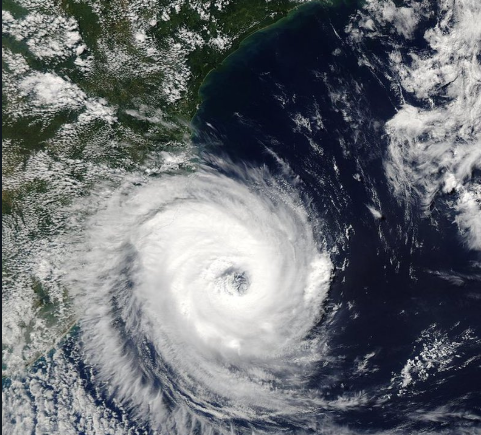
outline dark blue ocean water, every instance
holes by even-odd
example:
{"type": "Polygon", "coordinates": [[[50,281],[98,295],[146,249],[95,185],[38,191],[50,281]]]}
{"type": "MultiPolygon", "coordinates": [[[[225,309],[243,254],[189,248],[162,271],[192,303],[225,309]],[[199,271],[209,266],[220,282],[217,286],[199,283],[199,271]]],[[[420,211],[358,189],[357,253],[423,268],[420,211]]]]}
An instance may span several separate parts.
{"type": "MultiPolygon", "coordinates": [[[[428,358],[422,349],[435,350],[437,341],[459,342],[465,330],[480,333],[481,284],[474,268],[480,254],[467,251],[462,244],[456,227],[442,203],[434,203],[429,218],[423,214],[414,197],[408,207],[396,199],[386,179],[383,165],[388,144],[383,125],[395,114],[402,101],[383,73],[389,69],[387,45],[397,41],[373,40],[353,47],[345,30],[355,9],[345,4],[335,7],[310,4],[275,26],[252,36],[207,79],[201,92],[204,101],[194,121],[197,131],[196,141],[209,153],[226,154],[235,161],[268,166],[273,172],[282,173],[279,160],[285,163],[301,181],[296,187],[312,200],[317,213],[325,224],[317,235],[330,246],[337,270],[328,301],[329,309],[340,306],[327,330],[330,338],[330,365],[319,369],[312,382],[326,398],[357,392],[367,395],[366,406],[332,411],[335,421],[361,431],[401,428],[406,433],[423,429],[437,430],[475,424],[457,415],[439,422],[422,418],[430,411],[451,405],[461,413],[480,413],[479,363],[463,366],[470,358],[480,356],[479,343],[464,341],[444,372],[440,354],[433,355],[427,378],[413,370],[414,381],[403,391],[395,380],[409,359],[428,358]],[[439,278],[440,270],[464,276],[462,284],[439,278]],[[376,220],[365,205],[379,203],[383,217],[376,220]],[[359,370],[359,362],[367,354],[373,354],[365,371],[359,370]],[[374,67],[363,66],[361,59],[369,59],[374,67]]],[[[431,23],[425,22],[407,48],[424,47],[423,32],[431,23]]]]}
{"type": "MultiPolygon", "coordinates": [[[[334,7],[312,4],[304,6],[281,22],[252,36],[215,71],[210,74],[201,91],[203,102],[194,120],[194,141],[202,155],[228,157],[236,164],[265,165],[287,183],[291,183],[310,204],[316,223],[316,238],[328,249],[336,269],[326,306],[326,314],[311,334],[324,334],[329,345],[326,357],[310,378],[310,384],[326,402],[341,397],[352,398],[356,406],[334,406],[319,410],[318,425],[294,428],[289,422],[278,421],[278,431],[324,433],[324,427],[348,428],[356,433],[391,431],[398,433],[460,433],[462,429],[475,430],[481,412],[479,342],[469,338],[481,336],[481,285],[479,278],[479,254],[465,249],[450,215],[441,201],[433,203],[430,216],[424,215],[415,198],[408,204],[397,199],[386,179],[384,165],[388,143],[383,125],[395,114],[401,102],[395,87],[383,74],[388,68],[388,45],[396,43],[393,36],[352,45],[345,30],[358,5],[343,3],[334,7]],[[383,218],[374,218],[367,205],[380,210],[383,218]]],[[[63,344],[63,352],[76,366],[96,404],[111,409],[112,418],[129,419],[132,433],[151,433],[150,429],[118,406],[114,396],[105,397],[102,387],[94,383],[95,371],[85,362],[75,331],[63,344]]],[[[423,32],[431,23],[420,24],[410,48],[424,46],[423,32]]],[[[251,422],[238,421],[236,427],[250,427],[251,422]]],[[[263,429],[262,422],[255,422],[254,428],[263,429]]],[[[413,97],[404,95],[415,104],[413,97]]]]}

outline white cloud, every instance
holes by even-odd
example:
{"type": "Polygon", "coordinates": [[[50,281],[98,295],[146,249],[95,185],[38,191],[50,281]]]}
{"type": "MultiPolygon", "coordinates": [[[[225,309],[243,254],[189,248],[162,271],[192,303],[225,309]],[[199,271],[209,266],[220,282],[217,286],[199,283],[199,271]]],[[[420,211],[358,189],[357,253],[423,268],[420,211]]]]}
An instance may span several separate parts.
{"type": "Polygon", "coordinates": [[[61,110],[81,110],[79,117],[79,122],[88,122],[94,119],[101,119],[109,123],[116,122],[115,109],[109,106],[107,100],[100,98],[94,99],[89,97],[75,84],[53,73],[48,72],[46,73],[34,72],[23,79],[19,84],[20,95],[27,98],[29,102],[41,112],[57,112],[61,110]]]}
{"type": "Polygon", "coordinates": [[[481,170],[481,67],[478,61],[481,37],[481,3],[475,0],[454,1],[442,0],[440,4],[443,19],[433,28],[425,32],[425,39],[429,43],[431,51],[422,54],[412,53],[412,65],[401,62],[399,58],[392,56],[393,66],[398,72],[402,87],[423,102],[423,108],[405,104],[385,126],[389,137],[389,155],[386,164],[386,173],[397,194],[409,196],[413,193],[418,194],[426,210],[436,195],[451,192],[456,192],[456,203],[453,208],[457,213],[456,221],[468,245],[474,249],[481,249],[481,202],[479,192],[479,183],[472,177],[475,170],[481,170]]]}

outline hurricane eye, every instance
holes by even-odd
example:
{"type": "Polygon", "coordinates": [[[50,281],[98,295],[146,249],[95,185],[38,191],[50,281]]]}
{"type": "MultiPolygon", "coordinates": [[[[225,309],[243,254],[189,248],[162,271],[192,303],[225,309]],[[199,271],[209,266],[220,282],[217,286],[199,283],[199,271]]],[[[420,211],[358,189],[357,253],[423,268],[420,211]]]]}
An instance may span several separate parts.
{"type": "Polygon", "coordinates": [[[250,285],[250,280],[247,272],[233,268],[227,268],[223,274],[218,277],[219,284],[219,288],[221,291],[231,295],[243,296],[248,292],[250,285]]]}

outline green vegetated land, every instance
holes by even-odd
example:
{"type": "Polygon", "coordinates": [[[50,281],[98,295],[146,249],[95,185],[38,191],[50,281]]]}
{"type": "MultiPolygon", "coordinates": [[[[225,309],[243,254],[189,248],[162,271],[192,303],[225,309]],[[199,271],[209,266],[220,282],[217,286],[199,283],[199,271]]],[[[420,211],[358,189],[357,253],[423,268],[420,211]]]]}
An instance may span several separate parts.
{"type": "MultiPolygon", "coordinates": [[[[73,54],[70,58],[47,60],[39,59],[29,51],[27,44],[8,35],[3,36],[2,45],[15,53],[21,54],[32,70],[52,72],[75,83],[89,96],[105,99],[109,105],[116,107],[118,123],[110,127],[99,121],[78,133],[65,153],[70,158],[89,158],[84,154],[85,145],[95,141],[116,141],[124,145],[117,152],[100,156],[110,165],[126,167],[139,163],[153,150],[178,146],[184,142],[189,133],[188,124],[200,103],[199,88],[207,73],[218,65],[225,57],[238,48],[240,42],[251,33],[280,19],[300,3],[287,0],[264,1],[260,0],[233,1],[218,9],[215,1],[208,2],[209,20],[204,19],[199,15],[197,2],[184,2],[178,10],[168,7],[173,2],[161,0],[155,11],[146,8],[139,13],[139,19],[158,21],[146,32],[161,50],[174,41],[182,46],[188,43],[180,29],[187,30],[207,41],[224,34],[230,42],[222,49],[206,43],[187,53],[185,65],[190,73],[186,88],[181,92],[181,97],[173,103],[166,101],[159,91],[165,79],[164,74],[154,68],[148,73],[152,63],[158,61],[148,57],[135,46],[132,26],[126,10],[126,1],[102,1],[97,12],[89,3],[70,0],[61,0],[59,7],[66,17],[72,17],[77,21],[80,35],[87,46],[92,62],[91,70],[85,74],[75,67],[73,54]],[[161,109],[165,124],[160,126],[149,125],[148,121],[129,117],[124,111],[142,104],[161,109]],[[128,56],[130,74],[126,74],[111,65],[111,60],[105,56],[109,47],[114,53],[120,50],[128,56]],[[165,21],[155,16],[162,9],[168,10],[169,18],[165,21]]],[[[5,151],[7,156],[2,163],[2,172],[5,177],[20,164],[25,164],[32,152],[48,149],[56,139],[59,129],[67,123],[74,123],[79,114],[74,110],[67,108],[45,116],[31,115],[17,116],[15,111],[10,111],[9,96],[2,94],[2,138],[15,143],[5,151]]],[[[23,193],[19,191],[2,190],[2,213],[11,213],[15,208],[15,199],[23,193]]],[[[9,0],[2,5],[18,19],[28,14],[26,10],[9,0]]],[[[10,66],[3,61],[2,67],[7,73],[10,66]]],[[[35,184],[20,189],[35,188],[35,184]]]]}
{"type": "MultiPolygon", "coordinates": [[[[163,86],[166,74],[151,66],[160,60],[153,59],[137,48],[134,42],[135,37],[125,1],[102,1],[96,11],[88,2],[79,2],[72,0],[61,0],[59,7],[66,17],[72,17],[77,21],[80,34],[88,49],[88,53],[92,58],[91,70],[85,74],[74,66],[74,57],[48,60],[38,58],[29,51],[27,44],[8,35],[3,35],[2,44],[13,52],[21,54],[32,70],[53,72],[74,82],[89,96],[105,99],[109,105],[117,108],[118,125],[110,132],[121,142],[134,142],[125,148],[128,156],[134,162],[139,162],[154,148],[168,145],[173,141],[182,141],[188,129],[188,123],[194,114],[200,102],[198,90],[207,73],[214,68],[229,54],[238,48],[240,41],[253,32],[280,19],[300,3],[287,0],[253,0],[233,1],[218,9],[215,1],[198,3],[208,5],[209,19],[201,18],[196,1],[182,3],[178,10],[168,7],[173,2],[161,0],[155,10],[145,8],[139,12],[139,19],[156,21],[155,25],[148,29],[147,34],[161,50],[174,41],[182,46],[189,43],[185,37],[186,30],[208,42],[222,34],[229,41],[223,49],[207,43],[188,51],[185,63],[190,75],[179,99],[173,103],[165,100],[159,91],[163,86]],[[143,103],[161,109],[166,122],[171,124],[171,128],[159,128],[145,136],[145,130],[151,128],[145,121],[126,116],[124,111],[143,103]],[[106,55],[109,48],[114,53],[120,51],[128,58],[129,75],[119,70],[106,55]],[[155,16],[164,8],[170,17],[164,21],[155,16]],[[134,139],[135,133],[144,137],[134,139]]],[[[2,125],[3,137],[16,142],[18,146],[3,168],[4,174],[17,164],[26,160],[31,152],[47,148],[59,129],[67,123],[74,122],[78,114],[67,108],[42,119],[34,115],[18,117],[9,110],[10,102],[7,95],[3,95],[2,111],[4,120],[2,125]]],[[[26,11],[10,0],[3,3],[3,8],[19,18],[26,15],[26,11]]],[[[90,126],[78,141],[86,143],[104,127],[100,122],[98,126],[90,126]]],[[[12,193],[3,195],[2,209],[5,214],[12,210],[12,193]]],[[[72,144],[72,157],[82,158],[82,146],[72,144]]],[[[2,63],[3,70],[8,71],[9,65],[2,63]]],[[[117,159],[113,157],[110,162],[114,164],[117,159]]],[[[120,159],[122,166],[126,163],[124,159],[120,159]]]]}
{"type": "MultiPolygon", "coordinates": [[[[190,121],[200,103],[199,89],[207,74],[238,48],[241,41],[254,32],[277,21],[300,3],[288,0],[196,1],[177,2],[180,7],[174,8],[171,1],[160,0],[155,7],[139,7],[134,20],[153,23],[147,27],[146,36],[158,52],[169,54],[167,58],[151,56],[135,43],[136,31],[128,3],[124,0],[95,2],[72,0],[54,1],[54,9],[47,1],[44,5],[22,6],[11,0],[5,0],[1,6],[19,22],[36,13],[55,19],[60,16],[66,19],[73,18],[86,49],[80,55],[73,50],[66,56],[41,57],[28,45],[28,37],[19,37],[7,32],[2,34],[2,46],[6,52],[22,59],[29,72],[17,75],[17,63],[2,59],[2,151],[2,178],[7,182],[2,189],[2,216],[10,232],[8,244],[18,244],[18,248],[5,247],[2,269],[5,284],[15,281],[22,269],[18,254],[29,249],[29,243],[42,238],[47,243],[63,227],[56,210],[68,204],[77,196],[86,196],[96,179],[90,179],[86,168],[74,162],[90,162],[124,170],[136,170],[155,151],[163,150],[176,152],[188,146],[190,135],[190,121]],[[15,86],[27,77],[35,75],[52,74],[79,88],[86,98],[103,101],[106,106],[114,108],[116,121],[110,123],[101,118],[79,122],[85,107],[65,104],[55,108],[32,106],[30,93],[17,92],[15,86]],[[69,172],[61,175],[72,185],[82,185],[82,189],[60,188],[51,184],[30,161],[37,153],[45,153],[49,159],[48,171],[58,171],[54,163],[59,162],[69,172]],[[169,74],[186,73],[188,77],[175,100],[169,99],[163,90],[169,74]],[[78,67],[78,58],[90,62],[87,70],[78,67]],[[225,45],[210,44],[215,38],[223,38],[225,45]],[[191,46],[191,38],[205,42],[191,46]],[[143,116],[130,116],[132,109],[143,116]],[[179,53],[171,49],[176,43],[179,47],[179,53]],[[65,131],[65,125],[71,125],[73,129],[65,131]]],[[[71,327],[73,318],[66,308],[70,303],[64,290],[55,293],[31,274],[25,281],[29,286],[34,310],[45,326],[58,338],[71,327]]],[[[36,332],[29,322],[22,324],[26,346],[30,346],[36,332]]],[[[41,38],[48,41],[48,30],[41,38]]]]}
{"type": "MultiPolygon", "coordinates": [[[[189,148],[191,133],[190,122],[201,102],[201,85],[211,71],[219,67],[251,35],[279,21],[304,2],[285,0],[220,0],[210,1],[160,0],[156,3],[128,2],[124,0],[48,0],[43,4],[26,0],[20,5],[12,0],[4,0],[2,7],[18,24],[35,15],[37,24],[26,23],[27,36],[7,30],[2,33],[2,47],[7,55],[2,61],[2,179],[2,215],[8,237],[3,250],[2,270],[6,300],[15,292],[26,292],[31,302],[31,308],[42,325],[40,332],[33,319],[19,320],[18,326],[23,332],[20,341],[25,342],[24,362],[28,365],[71,328],[75,321],[68,292],[59,282],[39,279],[29,266],[34,248],[40,246],[40,252],[60,234],[68,232],[65,222],[70,216],[61,211],[79,197],[87,197],[104,175],[121,171],[135,171],[157,166],[151,159],[161,151],[179,153],[189,148]],[[81,42],[59,56],[48,56],[51,33],[70,26],[66,21],[73,22],[72,29],[80,34],[81,42]],[[35,93],[55,94],[57,85],[76,88],[72,105],[67,91],[67,104],[56,105],[56,101],[35,101],[35,93]],[[99,103],[110,111],[111,117],[94,116],[86,119],[87,106],[99,103]],[[48,55],[42,55],[29,38],[41,32],[38,43],[48,55]],[[36,76],[41,77],[34,90],[25,87],[36,76]],[[33,337],[42,337],[42,345],[37,349],[33,337]],[[43,82],[46,74],[57,83],[43,82]],[[64,24],[50,27],[60,17],[64,24]],[[148,41],[148,46],[139,45],[139,39],[148,41]]],[[[322,4],[355,3],[362,0],[323,0],[322,4]]],[[[66,35],[53,36],[53,46],[62,46],[66,35]]],[[[177,170],[190,171],[192,167],[181,159],[177,170]]],[[[8,346],[3,348],[4,354],[11,352],[8,346]]]]}

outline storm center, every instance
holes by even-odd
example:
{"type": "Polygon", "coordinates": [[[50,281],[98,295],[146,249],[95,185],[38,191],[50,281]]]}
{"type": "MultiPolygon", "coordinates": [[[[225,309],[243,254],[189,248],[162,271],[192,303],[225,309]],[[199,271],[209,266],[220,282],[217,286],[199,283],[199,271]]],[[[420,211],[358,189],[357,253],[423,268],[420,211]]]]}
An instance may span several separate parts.
{"type": "Polygon", "coordinates": [[[248,290],[250,285],[250,281],[248,276],[245,271],[239,270],[233,267],[228,267],[217,279],[217,287],[220,291],[228,294],[234,296],[243,296],[248,290]]]}

